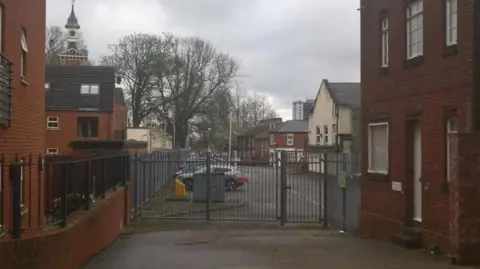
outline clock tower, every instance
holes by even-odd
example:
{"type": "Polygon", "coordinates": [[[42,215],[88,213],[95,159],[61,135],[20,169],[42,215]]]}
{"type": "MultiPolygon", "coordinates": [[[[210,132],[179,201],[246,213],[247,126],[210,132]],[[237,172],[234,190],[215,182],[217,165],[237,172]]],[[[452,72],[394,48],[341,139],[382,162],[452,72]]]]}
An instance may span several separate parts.
{"type": "Polygon", "coordinates": [[[77,18],[75,12],[74,0],[72,2],[71,12],[68,18],[65,26],[66,30],[67,45],[66,49],[59,55],[60,64],[64,64],[83,65],[88,63],[88,59],[87,52],[81,49],[79,45],[80,38],[79,33],[80,26],[77,18]]]}

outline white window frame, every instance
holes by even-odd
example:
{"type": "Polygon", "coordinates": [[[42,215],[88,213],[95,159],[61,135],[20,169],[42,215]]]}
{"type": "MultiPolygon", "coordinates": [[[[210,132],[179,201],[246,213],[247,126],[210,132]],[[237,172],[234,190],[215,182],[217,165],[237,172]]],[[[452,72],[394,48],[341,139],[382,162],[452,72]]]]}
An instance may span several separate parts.
{"type": "Polygon", "coordinates": [[[24,196],[24,176],[23,172],[24,166],[24,161],[22,158],[20,161],[21,165],[20,174],[20,182],[21,186],[20,191],[20,199],[21,207],[25,206],[24,205],[24,200],[23,202],[24,196]]]}
{"type": "Polygon", "coordinates": [[[381,122],[377,123],[372,123],[368,125],[368,172],[370,173],[387,175],[388,174],[389,166],[389,126],[388,122],[381,122]],[[384,171],[372,169],[372,160],[373,156],[372,143],[372,138],[371,131],[372,133],[372,128],[378,127],[379,126],[386,126],[386,155],[388,156],[385,156],[387,163],[386,171],[384,171]]]}
{"type": "Polygon", "coordinates": [[[55,116],[47,116],[47,129],[54,129],[56,130],[60,128],[59,123],[59,117],[55,116]],[[50,123],[55,124],[56,124],[56,127],[50,127],[50,123]]]}
{"type": "Polygon", "coordinates": [[[447,172],[446,177],[447,182],[451,182],[450,173],[450,164],[451,166],[450,158],[451,154],[450,149],[450,134],[453,134],[458,133],[458,123],[456,119],[457,118],[451,117],[453,118],[448,118],[446,121],[446,174],[447,172]]]}
{"type": "Polygon", "coordinates": [[[446,15],[445,13],[446,19],[446,45],[449,46],[455,45],[457,44],[458,26],[458,5],[457,0],[446,0],[446,15]]]}
{"type": "Polygon", "coordinates": [[[25,79],[27,76],[26,68],[27,68],[26,64],[27,60],[28,48],[27,39],[25,30],[22,30],[21,37],[21,51],[20,68],[20,72],[21,78],[25,79]]]}
{"type": "Polygon", "coordinates": [[[321,130],[320,126],[316,126],[316,143],[317,145],[321,144],[321,130]]]}
{"type": "Polygon", "coordinates": [[[411,59],[423,55],[423,50],[424,46],[423,41],[424,41],[423,36],[423,0],[416,0],[411,2],[408,6],[406,10],[406,28],[407,40],[406,44],[407,48],[407,59],[411,59]],[[416,48],[414,51],[414,46],[416,48]]]}
{"type": "Polygon", "coordinates": [[[382,19],[381,26],[381,67],[388,67],[389,55],[389,33],[388,29],[389,25],[388,17],[385,17],[382,19]]]}
{"type": "Polygon", "coordinates": [[[100,88],[98,84],[82,84],[80,88],[80,92],[81,94],[90,95],[98,95],[99,93],[99,88],[100,88]]]}
{"type": "Polygon", "coordinates": [[[59,153],[59,152],[58,148],[47,148],[46,154],[49,155],[58,155],[59,153]]]}
{"type": "Polygon", "coordinates": [[[289,146],[293,146],[294,144],[294,134],[287,134],[286,137],[286,144],[289,146]]]}

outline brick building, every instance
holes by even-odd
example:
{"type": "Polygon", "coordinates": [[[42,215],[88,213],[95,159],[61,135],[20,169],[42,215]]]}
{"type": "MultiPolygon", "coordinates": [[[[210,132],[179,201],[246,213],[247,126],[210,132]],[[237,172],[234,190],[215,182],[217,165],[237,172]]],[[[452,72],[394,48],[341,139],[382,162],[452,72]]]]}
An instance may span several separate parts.
{"type": "MultiPolygon", "coordinates": [[[[308,145],[308,136],[309,132],[308,127],[308,120],[290,120],[280,124],[280,125],[270,131],[269,138],[269,149],[271,157],[275,151],[292,151],[303,152],[308,145]]],[[[297,155],[301,157],[301,154],[297,155]]]]}
{"type": "Polygon", "coordinates": [[[429,1],[425,0],[361,0],[361,77],[362,99],[362,143],[363,161],[361,228],[364,233],[372,236],[387,238],[392,236],[408,241],[419,237],[422,244],[436,246],[460,260],[467,261],[480,241],[478,230],[479,210],[479,187],[471,182],[479,175],[475,170],[479,150],[465,144],[476,145],[479,138],[477,132],[480,128],[480,31],[480,2],[471,0],[460,1],[454,0],[429,1]]]}
{"type": "Polygon", "coordinates": [[[46,67],[46,94],[45,105],[46,115],[45,119],[47,131],[46,136],[46,152],[51,155],[72,153],[68,143],[74,140],[104,140],[123,139],[126,131],[126,113],[124,102],[123,91],[115,88],[115,71],[113,67],[97,66],[67,65],[56,65],[46,67]]]}
{"type": "Polygon", "coordinates": [[[1,0],[0,5],[0,134],[0,238],[2,232],[11,228],[11,188],[8,165],[16,159],[25,162],[22,177],[23,228],[37,227],[42,224],[43,207],[41,205],[42,198],[39,191],[39,182],[43,173],[38,169],[39,158],[44,152],[45,143],[44,106],[44,87],[45,61],[44,57],[45,45],[45,14],[46,0],[33,1],[1,0]]]}
{"type": "Polygon", "coordinates": [[[246,129],[240,133],[237,137],[237,148],[240,159],[251,160],[268,160],[268,158],[266,159],[268,148],[269,131],[277,126],[282,122],[282,118],[272,118],[263,120],[257,125],[246,129]]]}

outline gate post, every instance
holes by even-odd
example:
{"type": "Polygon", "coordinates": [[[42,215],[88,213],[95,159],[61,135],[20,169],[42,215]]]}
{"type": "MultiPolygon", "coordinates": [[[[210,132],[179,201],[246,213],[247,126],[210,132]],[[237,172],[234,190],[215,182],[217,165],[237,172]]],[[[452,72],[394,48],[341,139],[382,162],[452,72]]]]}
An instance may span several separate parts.
{"type": "Polygon", "coordinates": [[[280,225],[284,226],[286,222],[286,218],[287,210],[286,206],[287,192],[286,194],[287,188],[287,174],[286,176],[287,168],[287,160],[286,151],[282,151],[281,154],[280,174],[281,200],[281,205],[280,210],[281,208],[280,225]]]}
{"type": "Polygon", "coordinates": [[[280,220],[281,216],[280,215],[278,203],[279,201],[279,190],[280,192],[279,186],[279,182],[280,178],[279,177],[279,173],[278,168],[279,170],[279,163],[278,165],[279,160],[277,152],[275,150],[274,154],[274,158],[271,160],[274,162],[275,176],[275,216],[277,220],[280,220]]]}
{"type": "Polygon", "coordinates": [[[323,206],[324,220],[323,224],[324,228],[327,228],[328,226],[328,206],[327,202],[328,200],[327,195],[328,191],[327,186],[328,188],[328,160],[327,153],[324,153],[323,163],[324,167],[323,187],[323,206]]]}
{"type": "Polygon", "coordinates": [[[208,224],[210,221],[211,215],[210,217],[211,211],[210,213],[211,207],[210,209],[211,195],[211,157],[210,152],[207,153],[206,164],[206,201],[206,219],[208,224]]]}

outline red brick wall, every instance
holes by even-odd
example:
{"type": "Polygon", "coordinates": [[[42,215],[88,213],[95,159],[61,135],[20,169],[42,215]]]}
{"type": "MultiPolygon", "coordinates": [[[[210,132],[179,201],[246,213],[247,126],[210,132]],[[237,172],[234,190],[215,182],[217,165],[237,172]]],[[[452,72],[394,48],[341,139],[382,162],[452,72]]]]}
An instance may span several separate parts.
{"type": "Polygon", "coordinates": [[[255,160],[269,161],[269,148],[268,139],[256,139],[255,142],[255,160]]]}
{"type": "Polygon", "coordinates": [[[115,192],[110,192],[105,200],[99,200],[91,206],[90,211],[83,211],[70,220],[68,226],[64,228],[58,228],[46,234],[35,236],[14,241],[6,240],[0,242],[0,268],[33,269],[74,269],[78,268],[92,256],[108,246],[120,233],[123,229],[125,217],[125,193],[130,194],[130,188],[128,184],[126,188],[120,188],[115,192]]]}
{"type": "Polygon", "coordinates": [[[78,136],[77,117],[99,117],[99,134],[98,139],[113,139],[113,113],[101,112],[95,112],[59,111],[47,111],[46,116],[43,120],[43,127],[45,131],[46,125],[47,117],[52,116],[59,118],[59,130],[46,130],[46,144],[45,148],[59,148],[59,154],[68,154],[73,151],[68,146],[71,141],[77,139],[78,136]]]}
{"type": "Polygon", "coordinates": [[[275,139],[274,137],[275,143],[274,147],[279,148],[292,148],[301,149],[303,150],[305,148],[306,142],[305,142],[308,138],[308,133],[304,132],[305,133],[293,133],[294,135],[294,145],[292,146],[287,145],[287,133],[274,133],[275,139]]]}
{"type": "Polygon", "coordinates": [[[391,181],[403,182],[403,186],[408,185],[405,165],[407,144],[406,137],[406,118],[413,115],[418,118],[422,131],[422,183],[429,185],[428,192],[423,193],[423,204],[422,237],[429,243],[447,246],[449,230],[449,194],[444,191],[445,169],[445,146],[444,114],[446,109],[456,109],[460,130],[466,130],[468,126],[467,112],[469,108],[468,100],[472,89],[472,51],[473,0],[458,1],[459,16],[458,53],[450,55],[443,54],[444,34],[442,16],[444,1],[424,1],[424,49],[423,64],[409,68],[405,67],[405,0],[362,0],[360,5],[365,7],[361,12],[361,60],[362,114],[362,160],[368,160],[368,123],[378,121],[387,121],[389,125],[389,176],[380,177],[367,174],[368,161],[362,162],[362,200],[361,227],[364,233],[384,237],[388,237],[402,230],[407,219],[406,208],[411,199],[400,192],[391,191],[391,181]],[[389,64],[388,73],[380,73],[380,13],[387,8],[389,17],[389,64]]]}
{"type": "MultiPolygon", "coordinates": [[[[45,70],[44,50],[45,44],[45,18],[46,0],[35,1],[21,0],[2,0],[3,11],[2,34],[2,52],[13,64],[13,73],[11,107],[11,123],[10,127],[0,126],[0,154],[4,155],[7,161],[11,161],[15,154],[28,160],[28,156],[31,152],[35,157],[39,154],[44,154],[45,144],[44,82],[45,70]],[[22,28],[26,31],[28,47],[26,84],[22,83],[20,77],[21,33],[22,28]]],[[[38,213],[43,214],[38,204],[38,193],[39,179],[37,173],[25,173],[24,178],[24,188],[33,192],[26,192],[24,199],[32,200],[30,211],[31,222],[26,220],[27,225],[38,226],[38,213]]],[[[10,184],[9,180],[3,180],[4,200],[3,208],[4,216],[4,223],[9,227],[10,221],[11,205],[10,184]]],[[[9,178],[8,171],[4,171],[3,175],[5,179],[9,178]]],[[[37,158],[33,158],[33,168],[37,163],[37,158]]]]}
{"type": "Polygon", "coordinates": [[[115,132],[119,133],[122,132],[124,136],[124,138],[126,138],[127,120],[127,111],[126,107],[118,104],[115,104],[115,132]]]}

